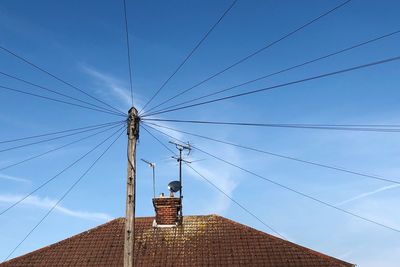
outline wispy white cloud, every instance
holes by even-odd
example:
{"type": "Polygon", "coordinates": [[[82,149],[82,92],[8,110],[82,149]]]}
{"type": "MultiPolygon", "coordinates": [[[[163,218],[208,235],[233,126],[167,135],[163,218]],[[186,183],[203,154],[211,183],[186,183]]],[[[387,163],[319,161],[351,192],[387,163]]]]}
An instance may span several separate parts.
{"type": "MultiPolygon", "coordinates": [[[[84,72],[94,78],[96,83],[104,88],[108,89],[110,94],[118,99],[122,104],[125,109],[131,106],[131,97],[130,92],[126,84],[117,78],[109,74],[100,71],[93,67],[85,65],[80,66],[84,72]]],[[[136,93],[134,96],[134,106],[140,109],[140,101],[138,101],[138,96],[136,93]]]]}
{"type": "MultiPolygon", "coordinates": [[[[205,177],[217,187],[229,196],[233,197],[233,193],[235,189],[238,185],[238,181],[234,180],[232,174],[229,170],[224,168],[220,166],[217,168],[212,168],[208,167],[206,168],[202,167],[198,164],[192,167],[205,177]],[[217,170],[219,171],[212,171],[217,170]]],[[[207,205],[207,208],[213,208],[209,212],[218,213],[216,214],[224,213],[229,207],[231,203],[229,199],[219,191],[216,191],[215,199],[212,201],[213,205],[207,205]]],[[[187,169],[190,175],[196,179],[200,179],[206,183],[208,182],[202,179],[198,174],[189,168],[187,169]]]]}
{"type": "Polygon", "coordinates": [[[400,184],[395,184],[393,185],[385,186],[377,189],[375,190],[360,194],[348,199],[341,202],[336,205],[339,206],[340,206],[351,202],[365,198],[381,192],[399,187],[400,187],[400,184]]]}
{"type": "MultiPolygon", "coordinates": [[[[111,216],[105,213],[94,212],[80,211],[69,209],[58,204],[55,209],[55,210],[65,215],[77,218],[95,221],[100,221],[100,222],[112,220],[111,216]]],[[[43,209],[49,209],[55,205],[57,201],[46,197],[42,198],[35,196],[30,196],[21,203],[21,205],[25,205],[43,209]]],[[[4,194],[0,196],[0,203],[14,203],[24,197],[20,195],[12,195],[4,194]]]]}
{"type": "MultiPolygon", "coordinates": [[[[207,161],[207,165],[201,162],[192,163],[192,167],[195,169],[209,180],[217,187],[226,194],[235,199],[234,193],[235,189],[239,186],[241,179],[239,174],[235,170],[228,166],[215,161],[207,161]]],[[[193,178],[201,181],[207,185],[212,187],[215,193],[212,200],[208,201],[206,204],[204,212],[211,213],[223,214],[228,211],[232,203],[230,199],[216,189],[214,190],[213,186],[209,184],[195,172],[188,167],[187,169],[193,178]],[[214,205],[209,205],[210,201],[214,205]]],[[[240,153],[234,148],[229,148],[216,145],[211,148],[209,144],[205,143],[195,144],[206,151],[212,151],[212,153],[217,155],[224,154],[227,159],[233,162],[240,162],[240,153]]],[[[202,154],[198,154],[199,157],[202,154]]]]}
{"type": "Polygon", "coordinates": [[[30,183],[30,180],[20,177],[14,176],[3,174],[0,173],[0,179],[12,181],[19,182],[30,183]]]}

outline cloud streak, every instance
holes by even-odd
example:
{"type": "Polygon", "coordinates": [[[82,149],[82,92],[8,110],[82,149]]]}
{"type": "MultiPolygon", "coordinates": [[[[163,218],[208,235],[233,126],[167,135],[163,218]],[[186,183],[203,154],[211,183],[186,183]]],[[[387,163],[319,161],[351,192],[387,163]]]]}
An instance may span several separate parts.
{"type": "MultiPolygon", "coordinates": [[[[65,215],[81,219],[96,221],[102,222],[111,220],[113,217],[105,213],[94,212],[80,211],[69,209],[58,204],[55,209],[55,210],[65,215]]],[[[57,201],[46,197],[42,198],[35,196],[30,196],[21,203],[23,205],[30,206],[43,209],[50,209],[55,205],[57,201]]],[[[24,197],[20,195],[9,195],[5,194],[0,196],[0,203],[5,203],[9,204],[14,203],[18,201],[24,197]]]]}
{"type": "MultiPolygon", "coordinates": [[[[130,93],[125,84],[125,83],[116,78],[111,75],[107,74],[89,66],[83,65],[82,69],[85,73],[90,75],[91,77],[95,79],[96,83],[108,89],[110,93],[120,101],[125,108],[131,107],[131,98],[130,93]]],[[[138,108],[140,105],[137,100],[137,94],[135,94],[134,102],[134,106],[138,108]]]]}
{"type": "MultiPolygon", "coordinates": [[[[232,197],[234,191],[238,185],[237,181],[233,179],[233,176],[229,169],[221,168],[221,165],[217,168],[205,168],[200,166],[197,164],[193,168],[200,173],[209,180],[217,187],[228,195],[232,197]],[[216,172],[209,170],[217,170],[221,172],[217,176],[216,172]]],[[[191,176],[195,179],[200,180],[206,183],[215,190],[216,195],[214,200],[212,201],[213,205],[211,206],[207,205],[207,208],[213,207],[212,208],[211,212],[219,214],[227,211],[231,204],[229,199],[206,181],[190,168],[187,168],[187,170],[191,176]]]]}
{"type": "Polygon", "coordinates": [[[337,206],[341,206],[357,200],[363,199],[381,192],[399,187],[400,187],[400,184],[396,184],[394,185],[386,186],[379,188],[375,190],[360,194],[348,199],[338,203],[337,206]]]}
{"type": "Polygon", "coordinates": [[[0,174],[0,179],[3,180],[7,180],[17,182],[30,183],[30,180],[24,178],[13,176],[8,175],[4,174],[0,174]]]}

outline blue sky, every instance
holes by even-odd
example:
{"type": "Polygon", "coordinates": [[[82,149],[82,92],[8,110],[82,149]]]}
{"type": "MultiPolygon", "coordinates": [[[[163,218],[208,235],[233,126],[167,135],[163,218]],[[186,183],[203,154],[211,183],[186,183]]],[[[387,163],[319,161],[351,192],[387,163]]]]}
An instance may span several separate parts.
{"type": "MultiPolygon", "coordinates": [[[[130,105],[122,1],[6,1],[0,3],[0,44],[29,59],[75,85],[125,111],[130,105]]],[[[399,63],[394,62],[341,75],[183,111],[159,115],[159,118],[281,123],[399,124],[399,63]]],[[[235,169],[194,150],[190,157],[194,167],[291,241],[362,266],[397,266],[400,253],[400,240],[398,234],[325,207],[235,169]]],[[[127,0],[132,54],[134,104],[140,108],[168,77],[203,35],[229,5],[231,1],[133,1],[127,0]]],[[[181,97],[175,103],[234,85],[400,29],[398,1],[354,1],[296,34],[181,97]]],[[[198,125],[164,123],[164,125],[274,152],[400,180],[399,174],[400,146],[397,133],[377,133],[198,125]]],[[[188,62],[154,101],[155,104],[200,81],[337,5],[342,1],[239,1],[188,62]]],[[[391,184],[272,157],[170,132],[179,138],[253,171],[353,212],[400,229],[398,187],[391,184]]],[[[65,238],[124,214],[126,158],[126,142],[124,134],[99,163],[80,184],[20,247],[13,256],[19,255],[65,238]]],[[[1,125],[0,140],[3,140],[119,120],[119,117],[49,102],[1,90],[0,121],[1,125]]],[[[5,257],[105,147],[104,146],[17,207],[0,217],[0,260],[5,257]]],[[[110,131],[39,159],[0,172],[0,208],[3,209],[75,160],[109,135],[110,131]]],[[[399,55],[400,36],[396,35],[363,47],[233,91],[256,89],[399,55]]],[[[193,173],[184,169],[184,214],[219,214],[264,231],[268,229],[228,200],[193,173]]],[[[166,183],[177,178],[178,169],[170,154],[142,130],[138,147],[138,156],[157,163],[157,192],[167,192],[166,183]]],[[[0,53],[0,70],[84,100],[91,101],[87,97],[4,53],[0,53]]],[[[138,160],[137,216],[153,216],[151,170],[138,160]]],[[[75,140],[77,135],[51,142],[1,153],[0,168],[14,162],[75,140]]],[[[0,75],[0,85],[48,95],[36,89],[0,75]]],[[[9,145],[0,143],[2,149],[9,145]]]]}

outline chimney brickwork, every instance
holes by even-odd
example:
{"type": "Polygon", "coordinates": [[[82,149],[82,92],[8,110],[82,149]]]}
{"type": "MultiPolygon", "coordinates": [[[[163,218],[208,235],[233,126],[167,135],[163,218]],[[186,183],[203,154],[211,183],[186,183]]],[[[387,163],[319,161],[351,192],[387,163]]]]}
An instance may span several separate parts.
{"type": "Polygon", "coordinates": [[[155,210],[156,215],[155,217],[155,221],[157,225],[176,225],[180,223],[179,212],[181,208],[181,199],[176,197],[158,197],[160,198],[155,198],[153,199],[153,203],[155,210]]]}

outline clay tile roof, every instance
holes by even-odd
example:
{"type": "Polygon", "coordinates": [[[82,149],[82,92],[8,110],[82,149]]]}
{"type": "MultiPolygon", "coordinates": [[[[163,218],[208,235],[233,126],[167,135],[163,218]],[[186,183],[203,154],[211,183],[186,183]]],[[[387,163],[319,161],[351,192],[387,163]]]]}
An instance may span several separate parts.
{"type": "MultiPolygon", "coordinates": [[[[259,266],[290,267],[345,267],[354,265],[325,255],[265,233],[216,215],[184,217],[183,226],[171,228],[156,228],[152,227],[153,217],[136,218],[135,266],[259,266]]],[[[124,218],[119,218],[97,227],[54,244],[16,258],[1,264],[0,267],[18,266],[25,267],[39,266],[43,267],[52,266],[123,266],[124,218]]]]}

